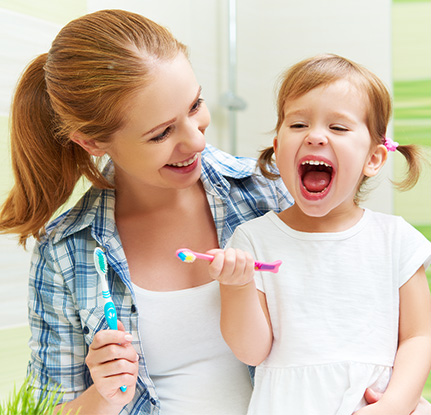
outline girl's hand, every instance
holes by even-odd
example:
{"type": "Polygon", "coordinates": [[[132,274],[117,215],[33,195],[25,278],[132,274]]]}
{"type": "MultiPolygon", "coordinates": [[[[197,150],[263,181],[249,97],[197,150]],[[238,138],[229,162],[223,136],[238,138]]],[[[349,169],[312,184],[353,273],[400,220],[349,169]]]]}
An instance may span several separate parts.
{"type": "Polygon", "coordinates": [[[96,389],[101,396],[112,405],[117,406],[121,409],[125,405],[129,403],[134,397],[139,365],[138,363],[139,357],[131,344],[132,336],[126,332],[122,323],[118,320],[118,330],[101,330],[95,335],[86,358],[86,363],[89,369],[96,389]],[[127,392],[122,392],[119,388],[124,385],[127,386],[127,392]]]}
{"type": "MultiPolygon", "coordinates": [[[[431,405],[425,398],[421,397],[417,406],[413,412],[409,415],[431,415],[431,405]]],[[[376,392],[369,388],[367,388],[365,392],[364,396],[366,400],[369,404],[373,404],[380,400],[384,393],[376,392]]],[[[354,414],[358,414],[362,415],[362,412],[359,411],[354,414]]],[[[373,406],[369,405],[366,407],[360,410],[373,406]]],[[[368,411],[367,414],[368,415],[368,411]]]]}
{"type": "Polygon", "coordinates": [[[209,274],[211,278],[218,280],[221,284],[228,285],[240,286],[248,284],[253,280],[254,272],[254,260],[250,253],[237,249],[229,248],[225,250],[220,249],[208,251],[208,254],[214,255],[214,259],[209,266],[209,274]]]}

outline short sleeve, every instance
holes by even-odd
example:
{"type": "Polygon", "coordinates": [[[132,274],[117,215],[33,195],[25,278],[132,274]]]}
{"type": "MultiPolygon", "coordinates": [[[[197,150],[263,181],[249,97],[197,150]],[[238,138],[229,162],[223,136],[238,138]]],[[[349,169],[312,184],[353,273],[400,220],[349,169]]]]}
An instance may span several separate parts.
{"type": "Polygon", "coordinates": [[[424,235],[404,220],[404,219],[399,218],[397,229],[398,228],[400,241],[399,276],[399,287],[405,284],[416,272],[422,265],[426,270],[431,262],[431,242],[426,239],[424,235]]]}
{"type": "MultiPolygon", "coordinates": [[[[242,250],[248,252],[256,259],[256,252],[254,248],[251,240],[247,237],[246,233],[242,230],[240,225],[235,231],[232,236],[227,243],[226,248],[232,247],[233,248],[242,250]]],[[[258,290],[264,292],[262,279],[261,272],[256,271],[254,276],[256,286],[258,290]]]]}

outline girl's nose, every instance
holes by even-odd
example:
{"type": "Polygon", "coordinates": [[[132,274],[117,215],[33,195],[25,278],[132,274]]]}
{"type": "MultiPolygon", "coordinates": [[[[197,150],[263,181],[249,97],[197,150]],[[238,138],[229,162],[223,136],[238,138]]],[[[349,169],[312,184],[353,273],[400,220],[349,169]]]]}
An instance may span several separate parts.
{"type": "Polygon", "coordinates": [[[323,132],[315,131],[310,131],[310,133],[306,136],[305,141],[306,145],[322,146],[327,144],[327,138],[323,132]]]}

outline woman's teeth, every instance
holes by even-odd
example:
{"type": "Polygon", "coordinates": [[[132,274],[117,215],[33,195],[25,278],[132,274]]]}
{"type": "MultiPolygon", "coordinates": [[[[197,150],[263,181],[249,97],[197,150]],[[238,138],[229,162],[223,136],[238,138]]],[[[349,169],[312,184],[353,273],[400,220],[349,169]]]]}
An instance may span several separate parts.
{"type": "Polygon", "coordinates": [[[194,154],[196,155],[192,158],[184,162],[169,164],[168,164],[169,166],[178,167],[185,167],[190,165],[195,162],[198,157],[198,154],[194,154]]]}

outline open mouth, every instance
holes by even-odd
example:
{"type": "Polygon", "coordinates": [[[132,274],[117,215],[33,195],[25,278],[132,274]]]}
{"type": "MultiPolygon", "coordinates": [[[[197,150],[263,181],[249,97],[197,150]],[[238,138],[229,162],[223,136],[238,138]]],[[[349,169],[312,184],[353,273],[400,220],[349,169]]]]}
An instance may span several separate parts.
{"type": "Polygon", "coordinates": [[[324,194],[327,190],[331,184],[334,170],[332,165],[327,162],[319,160],[311,159],[310,160],[306,159],[307,160],[302,161],[299,167],[299,173],[301,180],[302,185],[304,190],[311,194],[317,195],[324,194]]]}

